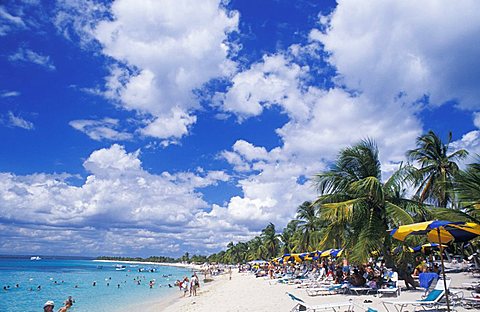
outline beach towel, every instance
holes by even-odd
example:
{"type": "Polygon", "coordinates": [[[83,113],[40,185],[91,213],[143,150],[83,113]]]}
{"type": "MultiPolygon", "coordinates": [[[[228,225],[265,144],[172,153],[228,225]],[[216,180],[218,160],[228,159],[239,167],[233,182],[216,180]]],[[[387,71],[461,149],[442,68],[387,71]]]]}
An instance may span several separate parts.
{"type": "Polygon", "coordinates": [[[438,274],[436,273],[420,273],[419,276],[419,281],[420,287],[427,289],[429,288],[431,284],[434,279],[438,279],[438,274]]]}

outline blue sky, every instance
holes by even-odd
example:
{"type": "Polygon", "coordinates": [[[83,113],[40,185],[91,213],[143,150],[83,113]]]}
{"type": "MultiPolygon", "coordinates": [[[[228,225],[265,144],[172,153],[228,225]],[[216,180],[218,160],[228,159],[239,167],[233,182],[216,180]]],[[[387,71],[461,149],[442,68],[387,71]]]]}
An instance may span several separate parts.
{"type": "Polygon", "coordinates": [[[476,43],[480,34],[479,5],[477,1],[459,1],[454,8],[438,1],[280,1],[150,1],[118,0],[113,2],[60,0],[50,1],[3,1],[0,7],[0,135],[3,145],[0,154],[0,254],[165,255],[179,256],[185,252],[208,254],[224,248],[229,241],[249,240],[271,221],[281,230],[303,201],[315,198],[315,191],[308,179],[328,167],[341,148],[372,137],[379,146],[384,176],[388,176],[405,158],[405,151],[414,147],[416,137],[432,129],[446,140],[449,131],[453,132],[452,148],[467,148],[472,154],[479,153],[480,101],[480,46],[476,43]]]}

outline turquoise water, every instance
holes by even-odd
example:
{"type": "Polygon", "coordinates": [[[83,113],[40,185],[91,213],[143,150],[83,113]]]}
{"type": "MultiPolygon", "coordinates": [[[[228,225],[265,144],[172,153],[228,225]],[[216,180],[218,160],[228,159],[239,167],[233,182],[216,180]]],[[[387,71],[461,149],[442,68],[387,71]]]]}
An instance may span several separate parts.
{"type": "Polygon", "coordinates": [[[173,285],[177,279],[190,274],[190,271],[182,268],[163,266],[122,264],[126,266],[125,271],[117,271],[115,267],[116,262],[96,262],[89,260],[66,260],[44,259],[37,261],[26,259],[0,258],[0,312],[34,312],[43,311],[43,304],[48,300],[54,300],[56,312],[68,296],[72,296],[75,301],[74,305],[69,311],[73,312],[92,311],[112,312],[136,303],[152,301],[157,301],[178,291],[177,287],[169,288],[168,284],[173,285]],[[157,272],[137,272],[141,268],[150,269],[155,268],[157,272]],[[149,287],[149,280],[155,280],[154,288],[149,287]],[[2,288],[10,286],[7,291],[2,288]],[[95,280],[97,286],[92,286],[95,280]]]}

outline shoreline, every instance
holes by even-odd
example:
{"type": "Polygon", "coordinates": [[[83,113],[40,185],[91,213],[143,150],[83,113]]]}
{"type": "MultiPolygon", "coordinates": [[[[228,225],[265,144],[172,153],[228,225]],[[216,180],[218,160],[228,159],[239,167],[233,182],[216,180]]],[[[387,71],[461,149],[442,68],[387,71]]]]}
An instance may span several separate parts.
{"type": "MultiPolygon", "coordinates": [[[[169,307],[181,303],[183,299],[192,298],[190,297],[183,297],[183,293],[176,285],[175,288],[171,293],[160,298],[137,302],[132,303],[122,308],[117,308],[117,312],[138,311],[150,312],[165,311],[169,311],[169,307]]],[[[133,265],[154,265],[187,269],[193,272],[196,271],[202,271],[202,267],[200,265],[184,263],[165,263],[155,262],[133,261],[100,260],[92,260],[93,262],[104,263],[135,264],[133,265]]],[[[215,279],[214,281],[207,283],[208,286],[215,283],[215,279]]],[[[206,284],[202,283],[203,288],[208,288],[206,284]]]]}

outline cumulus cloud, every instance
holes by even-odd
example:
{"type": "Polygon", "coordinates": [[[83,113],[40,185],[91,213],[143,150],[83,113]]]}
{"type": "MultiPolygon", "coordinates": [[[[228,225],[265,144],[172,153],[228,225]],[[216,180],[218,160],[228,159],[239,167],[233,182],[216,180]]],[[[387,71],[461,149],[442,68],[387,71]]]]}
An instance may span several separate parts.
{"type": "Polygon", "coordinates": [[[15,62],[22,62],[33,63],[41,66],[51,71],[56,70],[55,66],[51,60],[49,56],[42,55],[30,49],[19,48],[17,52],[13,54],[8,57],[9,60],[15,62]]]}
{"type": "Polygon", "coordinates": [[[212,0],[199,2],[166,0],[162,1],[146,1],[140,6],[135,0],[116,0],[108,9],[95,7],[86,1],[79,5],[63,0],[59,10],[59,29],[78,28],[81,37],[94,40],[100,44],[102,53],[117,62],[110,67],[110,74],[106,79],[104,94],[125,109],[134,111],[142,115],[146,126],[140,131],[144,135],[164,139],[178,139],[189,133],[190,126],[196,122],[194,111],[200,108],[193,91],[200,88],[211,79],[228,75],[235,71],[236,65],[229,59],[230,47],[227,36],[238,28],[238,13],[226,11],[220,0],[212,0]],[[80,13],[81,17],[67,18],[73,12],[80,13]],[[79,9],[87,7],[85,16],[79,9]]]}
{"type": "MultiPolygon", "coordinates": [[[[142,249],[142,253],[150,248],[158,254],[157,248],[187,244],[198,246],[198,235],[207,240],[206,234],[200,235],[198,228],[208,206],[197,189],[229,180],[229,176],[221,171],[206,171],[199,169],[194,173],[189,172],[152,174],[143,169],[139,151],[127,152],[123,146],[115,144],[110,147],[94,151],[84,162],[84,166],[89,174],[83,183],[70,183],[72,175],[34,174],[21,176],[10,173],[0,173],[0,216],[2,229],[18,238],[14,241],[0,245],[0,250],[18,250],[22,247],[24,252],[45,246],[55,238],[56,247],[63,242],[68,246],[74,241],[79,252],[91,252],[114,253],[142,249]],[[19,245],[31,239],[32,235],[36,238],[34,244],[19,245]]],[[[216,240],[217,244],[226,243],[233,235],[249,233],[246,229],[235,225],[229,225],[232,235],[226,233],[222,239],[216,240]]],[[[215,228],[205,230],[218,235],[219,230],[215,228]]],[[[211,242],[211,246],[218,246],[211,242]]]]}
{"type": "Polygon", "coordinates": [[[28,130],[33,130],[35,127],[33,123],[25,119],[18,115],[15,115],[13,112],[9,111],[2,119],[0,119],[1,123],[8,127],[16,127],[28,130]]]}
{"type": "Polygon", "coordinates": [[[222,110],[236,114],[240,118],[245,118],[260,115],[264,109],[274,104],[280,105],[286,112],[294,118],[300,118],[308,116],[308,106],[304,104],[301,98],[302,94],[298,88],[300,80],[306,75],[307,67],[302,67],[285,59],[284,55],[280,55],[264,56],[263,61],[255,64],[249,69],[234,76],[232,80],[233,84],[224,97],[222,110]]]}
{"type": "Polygon", "coordinates": [[[104,140],[117,140],[115,141],[129,140],[133,138],[133,134],[126,132],[118,131],[119,119],[105,118],[100,120],[90,120],[86,119],[80,120],[74,120],[69,122],[69,125],[73,127],[73,128],[82,132],[89,136],[91,139],[99,141],[104,140]]]}
{"type": "Polygon", "coordinates": [[[338,69],[340,82],[381,101],[388,101],[399,96],[403,97],[405,102],[412,102],[428,95],[431,104],[440,105],[447,101],[455,100],[461,108],[478,109],[480,93],[477,87],[480,80],[480,65],[477,57],[480,53],[480,46],[474,43],[480,34],[480,21],[476,13],[480,8],[480,3],[474,0],[457,2],[453,8],[435,0],[418,2],[413,0],[397,2],[372,0],[359,2],[355,1],[340,1],[331,16],[322,19],[325,31],[313,30],[309,37],[322,43],[325,49],[330,55],[330,61],[338,69]]]}

